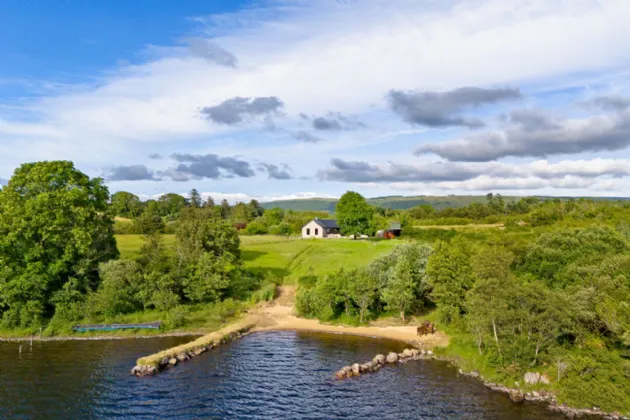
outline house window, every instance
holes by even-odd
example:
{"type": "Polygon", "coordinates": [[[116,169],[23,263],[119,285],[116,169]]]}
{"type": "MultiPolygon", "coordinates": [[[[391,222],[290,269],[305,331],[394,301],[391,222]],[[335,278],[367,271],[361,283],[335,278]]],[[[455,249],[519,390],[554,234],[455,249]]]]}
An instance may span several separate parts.
{"type": "Polygon", "coordinates": [[[315,228],[315,235],[318,235],[319,234],[318,229],[319,228],[315,228]]]}
{"type": "Polygon", "coordinates": [[[310,235],[310,228],[307,228],[306,233],[308,235],[310,235]]]}

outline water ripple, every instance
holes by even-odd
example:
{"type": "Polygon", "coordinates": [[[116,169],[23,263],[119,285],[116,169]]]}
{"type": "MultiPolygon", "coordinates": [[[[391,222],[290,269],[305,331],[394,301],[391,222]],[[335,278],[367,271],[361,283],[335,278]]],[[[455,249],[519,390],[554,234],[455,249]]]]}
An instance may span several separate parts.
{"type": "Polygon", "coordinates": [[[493,393],[468,378],[458,378],[455,370],[439,362],[423,361],[385,368],[377,373],[343,381],[334,380],[332,374],[343,365],[371,360],[375,354],[403,350],[399,343],[368,338],[316,333],[272,332],[250,335],[228,346],[222,346],[152,378],[137,378],[128,374],[136,358],[183,342],[185,338],[164,338],[152,340],[125,340],[113,342],[60,342],[34,343],[33,350],[18,354],[17,344],[0,343],[0,418],[42,418],[55,419],[90,418],[177,419],[200,418],[284,419],[376,419],[543,419],[560,418],[535,405],[514,405],[505,396],[493,393]]]}

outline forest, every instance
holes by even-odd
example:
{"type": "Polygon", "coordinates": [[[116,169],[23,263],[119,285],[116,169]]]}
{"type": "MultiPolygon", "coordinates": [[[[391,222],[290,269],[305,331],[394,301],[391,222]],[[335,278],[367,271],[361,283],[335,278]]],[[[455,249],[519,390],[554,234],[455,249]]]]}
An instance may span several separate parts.
{"type": "MultiPolygon", "coordinates": [[[[630,412],[630,203],[626,201],[561,200],[530,197],[508,200],[494,193],[463,207],[438,209],[424,204],[405,211],[373,206],[358,193],[348,192],[338,201],[335,213],[343,232],[372,234],[393,220],[403,224],[403,236],[368,261],[325,272],[310,268],[297,278],[296,310],[302,316],[340,324],[366,324],[383,318],[404,324],[430,318],[452,338],[444,353],[461,359],[461,365],[508,384],[521,381],[524,373],[535,371],[546,377],[562,402],[579,407],[597,406],[609,411],[630,412]]],[[[186,196],[169,193],[145,202],[125,191],[111,195],[101,179],[88,177],[67,161],[24,163],[0,192],[0,330],[52,335],[68,332],[68,326],[83,320],[101,321],[124,320],[124,316],[163,317],[168,328],[177,329],[197,317],[223,322],[253,303],[274,298],[276,286],[289,277],[287,270],[253,269],[244,261],[242,241],[245,237],[270,234],[285,237],[297,234],[302,225],[320,213],[263,208],[259,203],[217,203],[193,190],[186,196]],[[121,258],[115,234],[142,234],[142,245],[134,258],[121,258]]]]}

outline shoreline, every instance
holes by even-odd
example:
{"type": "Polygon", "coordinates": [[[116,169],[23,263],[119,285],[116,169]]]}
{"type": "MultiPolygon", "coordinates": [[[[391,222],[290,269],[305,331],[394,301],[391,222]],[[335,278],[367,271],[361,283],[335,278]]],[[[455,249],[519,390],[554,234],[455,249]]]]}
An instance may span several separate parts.
{"type": "Polygon", "coordinates": [[[173,337],[189,337],[202,336],[206,333],[200,332],[176,332],[145,335],[121,335],[123,336],[113,335],[85,336],[86,337],[76,336],[63,336],[41,337],[37,336],[11,337],[0,337],[0,343],[5,342],[40,342],[63,341],[96,341],[115,340],[138,339],[164,338],[173,337]]]}

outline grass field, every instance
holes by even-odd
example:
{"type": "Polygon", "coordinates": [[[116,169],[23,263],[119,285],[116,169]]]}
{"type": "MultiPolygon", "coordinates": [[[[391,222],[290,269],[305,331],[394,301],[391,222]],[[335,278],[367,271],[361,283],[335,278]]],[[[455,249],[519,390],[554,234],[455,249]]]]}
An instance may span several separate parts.
{"type": "MultiPolygon", "coordinates": [[[[342,268],[347,269],[355,269],[366,265],[375,258],[388,253],[401,240],[381,241],[375,241],[335,239],[324,240],[311,239],[305,240],[288,238],[277,236],[266,235],[262,236],[241,236],[241,248],[244,265],[253,271],[282,278],[286,284],[296,284],[299,280],[308,281],[310,276],[316,276],[334,272],[342,268]]],[[[142,235],[116,235],[119,250],[123,258],[136,258],[142,245],[143,239],[142,235]]],[[[172,235],[164,235],[164,241],[167,246],[173,246],[176,238],[172,235]]]]}

